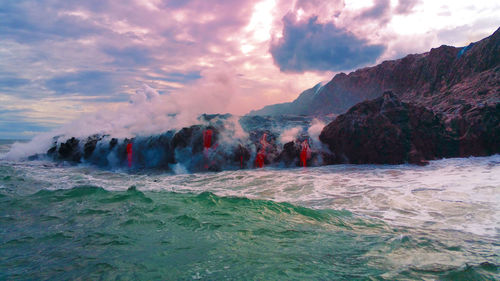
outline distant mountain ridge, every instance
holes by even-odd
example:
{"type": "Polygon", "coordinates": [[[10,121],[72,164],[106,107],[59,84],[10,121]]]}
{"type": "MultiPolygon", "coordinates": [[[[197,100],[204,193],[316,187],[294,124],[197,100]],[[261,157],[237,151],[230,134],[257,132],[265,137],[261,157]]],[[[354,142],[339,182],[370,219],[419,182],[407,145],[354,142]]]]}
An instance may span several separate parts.
{"type": "Polygon", "coordinates": [[[334,76],[332,80],[323,86],[319,85],[304,91],[293,102],[270,105],[259,110],[251,111],[248,115],[316,115],[339,114],[346,112],[350,107],[362,101],[377,98],[386,90],[392,90],[402,101],[415,103],[442,112],[452,111],[462,104],[479,103],[491,104],[500,102],[500,27],[492,35],[477,42],[461,48],[443,45],[422,54],[412,54],[397,60],[385,61],[378,65],[357,70],[348,74],[340,73],[334,76]]]}

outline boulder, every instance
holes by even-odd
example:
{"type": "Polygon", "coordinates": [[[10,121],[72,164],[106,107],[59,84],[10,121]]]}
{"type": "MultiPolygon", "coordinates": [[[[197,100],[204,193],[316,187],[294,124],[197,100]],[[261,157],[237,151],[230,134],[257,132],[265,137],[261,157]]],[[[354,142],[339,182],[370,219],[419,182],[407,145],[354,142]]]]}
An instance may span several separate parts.
{"type": "Polygon", "coordinates": [[[84,159],[89,159],[94,151],[98,142],[102,139],[102,136],[98,135],[95,135],[88,137],[84,145],[84,151],[83,155],[84,159]]]}
{"type": "Polygon", "coordinates": [[[60,144],[59,148],[57,152],[56,158],[60,160],[65,160],[75,162],[80,162],[82,155],[79,144],[80,142],[78,138],[72,137],[65,142],[60,144]]]}
{"type": "Polygon", "coordinates": [[[287,167],[292,166],[298,166],[299,164],[299,160],[301,149],[301,148],[300,144],[295,141],[291,141],[289,142],[284,144],[283,149],[281,152],[279,157],[281,160],[287,167]]]}
{"type": "Polygon", "coordinates": [[[321,131],[320,140],[328,146],[335,156],[335,162],[359,164],[369,163],[390,164],[399,164],[407,162],[424,165],[426,160],[434,159],[447,156],[447,149],[454,146],[454,139],[448,135],[438,116],[428,109],[415,105],[402,102],[392,92],[388,91],[383,93],[382,97],[360,103],[354,106],[346,113],[339,116],[321,131]]]}
{"type": "Polygon", "coordinates": [[[447,130],[451,136],[457,140],[457,145],[449,156],[459,157],[478,156],[485,156],[500,153],[500,102],[495,105],[481,105],[473,106],[466,104],[453,112],[447,115],[445,121],[447,130]]]}
{"type": "Polygon", "coordinates": [[[239,167],[241,168],[245,168],[247,166],[247,162],[250,160],[251,156],[250,150],[248,148],[241,144],[238,144],[233,153],[233,162],[235,163],[239,163],[239,167]]]}
{"type": "Polygon", "coordinates": [[[211,130],[211,142],[212,146],[216,144],[218,139],[219,131],[215,127],[211,126],[194,125],[192,126],[183,128],[176,133],[175,134],[172,139],[171,145],[173,149],[190,147],[193,154],[194,153],[199,153],[203,151],[204,145],[203,132],[206,130],[211,130]]]}

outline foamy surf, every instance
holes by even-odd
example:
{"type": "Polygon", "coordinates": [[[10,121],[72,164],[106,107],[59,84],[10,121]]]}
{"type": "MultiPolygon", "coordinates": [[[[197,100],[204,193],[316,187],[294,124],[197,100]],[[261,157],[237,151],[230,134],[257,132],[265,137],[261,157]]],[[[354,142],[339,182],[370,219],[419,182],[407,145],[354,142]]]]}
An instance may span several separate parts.
{"type": "Polygon", "coordinates": [[[294,203],[308,208],[346,210],[381,219],[393,225],[411,226],[417,224],[421,227],[447,229],[471,232],[475,234],[493,236],[497,235],[500,228],[500,155],[488,157],[474,157],[462,159],[448,159],[432,161],[430,165],[425,167],[410,165],[339,165],[320,167],[286,169],[272,168],[265,168],[261,170],[245,170],[187,174],[180,166],[173,169],[179,174],[156,172],[130,174],[123,171],[105,171],[86,166],[63,166],[41,161],[15,163],[16,168],[33,178],[43,182],[47,189],[66,189],[78,184],[103,186],[106,190],[117,191],[133,186],[144,191],[196,192],[212,192],[219,196],[234,196],[294,203]]]}
{"type": "MultiPolygon", "coordinates": [[[[86,268],[110,278],[129,276],[128,268],[144,279],[169,276],[220,279],[234,277],[254,279],[265,276],[294,278],[359,279],[378,277],[388,279],[418,279],[495,278],[498,266],[497,260],[499,229],[500,154],[489,157],[438,160],[425,167],[409,165],[341,165],[307,168],[282,169],[266,167],[262,169],[198,173],[188,173],[180,166],[173,169],[179,173],[154,171],[131,173],[127,170],[104,170],[84,165],[75,166],[48,161],[0,162],[0,220],[2,237],[0,251],[12,261],[25,266],[12,267],[29,270],[33,259],[53,260],[52,265],[43,262],[47,279],[63,264],[87,264],[86,268]],[[53,256],[59,253],[92,247],[92,252],[76,250],[79,258],[69,262],[53,256]],[[195,253],[208,253],[185,260],[182,265],[175,262],[179,258],[191,256],[195,253]],[[312,271],[290,271],[290,267],[305,267],[312,271]],[[130,258],[143,256],[146,251],[149,258],[140,259],[130,258]],[[92,253],[100,253],[99,264],[92,253]],[[16,254],[21,246],[24,250],[23,255],[16,254]],[[245,270],[252,265],[253,271],[245,270]]],[[[93,275],[76,267],[66,271],[66,278],[93,275]]],[[[1,271],[12,274],[7,261],[1,271]]]]}

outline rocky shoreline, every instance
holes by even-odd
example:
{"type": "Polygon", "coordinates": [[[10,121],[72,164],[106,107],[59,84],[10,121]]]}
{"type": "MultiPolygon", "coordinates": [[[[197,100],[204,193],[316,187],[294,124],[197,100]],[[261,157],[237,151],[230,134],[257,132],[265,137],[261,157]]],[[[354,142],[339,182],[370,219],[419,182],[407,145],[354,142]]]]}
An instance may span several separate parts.
{"type": "Polygon", "coordinates": [[[391,164],[409,163],[423,165],[429,160],[454,157],[485,156],[500,153],[500,103],[493,106],[481,106],[464,109],[451,116],[434,112],[426,107],[403,102],[389,90],[379,98],[357,104],[325,127],[320,136],[320,140],[327,144],[335,157],[333,163],[343,163],[364,164],[368,163],[391,164]]]}
{"type": "Polygon", "coordinates": [[[268,165],[285,167],[296,166],[315,166],[344,163],[361,164],[375,163],[382,164],[398,164],[407,163],[424,165],[430,160],[454,157],[485,156],[500,153],[500,28],[491,36],[462,48],[443,46],[433,49],[426,53],[409,55],[399,60],[387,61],[376,66],[360,69],[347,75],[343,73],[338,74],[325,86],[320,85],[305,91],[293,103],[271,106],[262,111],[256,111],[235,121],[228,115],[201,115],[199,124],[150,136],[141,136],[120,139],[105,135],[94,135],[82,139],[61,137],[54,138],[53,145],[45,155],[35,155],[29,158],[49,157],[54,160],[75,163],[87,163],[103,167],[116,167],[172,169],[182,168],[188,171],[194,171],[256,168],[268,165]],[[328,124],[314,136],[308,131],[314,117],[328,124]],[[293,138],[283,138],[284,131],[295,127],[293,138]],[[332,120],[333,114],[344,113],[332,120]],[[285,115],[290,112],[303,115],[285,115]],[[259,112],[270,116],[259,116],[259,112]],[[241,125],[243,131],[235,129],[241,125]]]}
{"type": "Polygon", "coordinates": [[[229,119],[230,115],[215,115],[208,118],[205,114],[198,124],[183,128],[177,131],[173,130],[158,135],[119,139],[108,135],[95,135],[80,139],[73,137],[66,139],[62,137],[56,137],[51,148],[43,155],[33,155],[30,159],[38,159],[47,157],[58,162],[79,163],[84,163],[106,168],[128,167],[132,169],[158,169],[167,170],[176,169],[175,165],[180,164],[182,168],[189,172],[202,171],[213,171],[255,168],[269,165],[286,167],[297,166],[317,166],[327,164],[323,161],[324,147],[313,140],[307,134],[307,129],[311,122],[311,118],[303,117],[284,117],[280,119],[260,117],[242,117],[238,122],[244,124],[247,130],[243,132],[235,132],[234,125],[229,119]],[[297,128],[298,132],[295,140],[286,142],[283,146],[280,141],[283,126],[297,128]],[[306,156],[302,164],[303,143],[307,143],[306,156]]]}
{"type": "Polygon", "coordinates": [[[196,125],[166,132],[160,135],[120,139],[98,135],[91,136],[85,139],[70,138],[60,143],[56,138],[52,147],[47,152],[47,156],[54,160],[75,163],[87,163],[102,167],[129,167],[133,169],[173,169],[174,165],[181,164],[186,171],[213,171],[254,168],[271,165],[280,167],[313,166],[348,163],[355,164],[401,164],[406,163],[425,165],[430,160],[455,157],[484,156],[500,153],[500,103],[492,106],[465,107],[454,115],[436,113],[425,107],[401,101],[394,93],[387,91],[381,97],[357,104],[324,127],[319,136],[320,144],[306,132],[311,120],[297,118],[295,125],[300,124],[304,127],[293,140],[282,143],[280,131],[269,129],[274,126],[264,126],[258,117],[251,117],[243,121],[254,123],[244,137],[235,137],[234,125],[227,120],[227,115],[217,115],[196,125]],[[207,131],[211,134],[207,141],[207,131]]]}

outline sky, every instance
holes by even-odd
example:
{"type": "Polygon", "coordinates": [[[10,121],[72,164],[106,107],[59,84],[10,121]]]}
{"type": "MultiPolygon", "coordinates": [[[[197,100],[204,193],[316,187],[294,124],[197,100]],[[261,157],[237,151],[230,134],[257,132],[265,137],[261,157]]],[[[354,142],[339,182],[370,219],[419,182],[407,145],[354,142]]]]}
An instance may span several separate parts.
{"type": "Polygon", "coordinates": [[[500,1],[390,0],[209,0],[2,0],[0,4],[0,138],[23,139],[48,131],[88,115],[99,113],[127,114],[131,104],[149,91],[160,97],[154,101],[155,110],[134,111],[132,117],[192,109],[192,113],[230,113],[242,115],[268,104],[292,101],[304,90],[320,82],[327,82],[337,73],[374,65],[386,60],[400,58],[410,53],[421,53],[442,45],[464,46],[492,34],[500,25],[500,1]]]}

